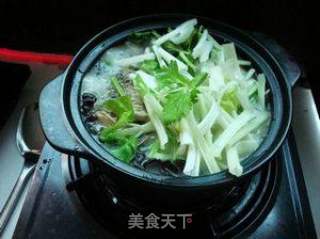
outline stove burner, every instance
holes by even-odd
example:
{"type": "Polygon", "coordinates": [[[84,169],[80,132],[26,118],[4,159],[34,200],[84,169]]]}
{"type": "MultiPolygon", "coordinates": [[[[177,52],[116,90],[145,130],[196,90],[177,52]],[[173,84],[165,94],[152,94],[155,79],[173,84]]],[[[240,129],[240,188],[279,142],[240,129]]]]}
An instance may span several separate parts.
{"type": "MultiPolygon", "coordinates": [[[[221,198],[221,203],[215,204],[205,210],[197,211],[192,211],[192,225],[190,225],[184,230],[157,230],[157,233],[152,234],[152,237],[159,238],[165,236],[168,232],[171,236],[176,233],[187,238],[197,237],[206,238],[226,238],[237,237],[246,233],[253,231],[265,217],[274,204],[281,178],[281,163],[277,155],[265,168],[252,177],[249,182],[244,182],[233,188],[221,198]]],[[[107,176],[99,164],[94,164],[90,163],[86,160],[69,156],[68,159],[68,171],[70,180],[67,184],[68,191],[75,191],[86,210],[107,230],[122,238],[145,238],[150,237],[150,230],[128,230],[128,218],[131,213],[139,213],[152,212],[157,214],[157,209],[152,210],[139,207],[130,200],[119,195],[116,190],[116,186],[109,181],[107,176]]]]}

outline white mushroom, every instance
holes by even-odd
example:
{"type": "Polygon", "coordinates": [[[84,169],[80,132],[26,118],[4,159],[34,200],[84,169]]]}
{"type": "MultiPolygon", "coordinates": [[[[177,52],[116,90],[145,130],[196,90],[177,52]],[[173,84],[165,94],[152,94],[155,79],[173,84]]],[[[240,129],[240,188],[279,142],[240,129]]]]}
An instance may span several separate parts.
{"type": "Polygon", "coordinates": [[[97,116],[97,121],[101,124],[105,126],[108,126],[114,123],[115,122],[115,118],[113,117],[108,113],[104,111],[99,111],[95,112],[95,114],[96,118],[97,116]]]}

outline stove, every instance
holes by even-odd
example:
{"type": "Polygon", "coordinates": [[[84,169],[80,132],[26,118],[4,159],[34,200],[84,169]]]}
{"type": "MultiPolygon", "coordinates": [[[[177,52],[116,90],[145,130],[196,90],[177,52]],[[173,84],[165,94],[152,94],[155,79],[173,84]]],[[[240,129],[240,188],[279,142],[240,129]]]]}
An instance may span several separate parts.
{"type": "MultiPolygon", "coordinates": [[[[280,166],[278,161],[274,161],[262,171],[253,177],[249,182],[245,182],[227,191],[218,204],[213,205],[208,209],[200,211],[189,212],[192,217],[192,223],[186,227],[187,238],[194,238],[194,236],[203,234],[203,238],[209,238],[211,234],[231,237],[236,235],[243,230],[248,230],[254,228],[254,226],[261,218],[273,205],[275,196],[278,190],[278,185],[280,178],[280,166]]],[[[148,214],[153,213],[161,214],[161,211],[154,209],[147,210],[131,203],[131,201],[124,200],[121,195],[118,196],[113,189],[116,185],[111,186],[107,176],[99,166],[89,164],[84,160],[69,157],[65,162],[68,166],[68,171],[71,180],[67,185],[68,190],[75,191],[83,205],[100,224],[109,231],[118,236],[121,234],[126,238],[130,238],[134,232],[137,237],[141,238],[143,233],[138,230],[128,230],[128,217],[132,212],[148,214]],[[89,170],[90,174],[83,174],[83,170],[85,173],[89,170]]],[[[180,235],[185,230],[179,230],[179,228],[175,228],[180,235]]],[[[156,238],[164,237],[161,233],[157,233],[156,238]]]]}
{"type": "Polygon", "coordinates": [[[47,144],[44,147],[29,189],[13,238],[61,238],[149,238],[152,234],[152,238],[159,238],[177,236],[188,238],[200,237],[207,238],[317,238],[314,227],[294,138],[291,130],[287,139],[272,161],[253,177],[249,182],[245,182],[235,187],[227,194],[219,205],[214,205],[208,209],[188,214],[185,227],[167,228],[163,229],[129,228],[130,216],[139,214],[146,216],[150,214],[161,215],[156,209],[152,211],[137,207],[124,200],[116,194],[115,185],[110,185],[107,176],[99,165],[93,164],[83,159],[60,154],[47,144]]]}

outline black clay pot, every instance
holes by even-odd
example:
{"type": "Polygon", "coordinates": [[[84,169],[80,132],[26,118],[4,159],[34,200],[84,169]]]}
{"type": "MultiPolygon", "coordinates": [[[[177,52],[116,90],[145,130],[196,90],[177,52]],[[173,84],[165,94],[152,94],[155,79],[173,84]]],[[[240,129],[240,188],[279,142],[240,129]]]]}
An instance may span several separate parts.
{"type": "Polygon", "coordinates": [[[219,42],[234,42],[239,53],[245,58],[253,62],[255,68],[266,75],[267,83],[271,93],[270,101],[271,105],[272,117],[270,128],[266,137],[262,144],[252,155],[242,162],[244,173],[240,178],[236,178],[224,171],[213,175],[203,176],[194,178],[190,177],[174,177],[157,175],[149,173],[124,163],[114,157],[107,151],[92,137],[82,121],[80,111],[80,90],[82,79],[90,68],[103,53],[107,49],[121,42],[132,32],[154,29],[166,29],[170,27],[174,27],[180,23],[195,16],[177,15],[155,15],[131,19],[108,28],[94,37],[80,50],[71,63],[65,73],[46,85],[41,94],[40,101],[40,115],[43,129],[48,142],[56,149],[61,152],[90,160],[104,165],[105,171],[111,180],[118,185],[123,193],[135,198],[137,202],[163,208],[186,208],[205,207],[235,184],[248,179],[258,170],[270,160],[285,138],[290,124],[292,110],[291,89],[300,76],[300,68],[277,43],[261,34],[248,33],[222,23],[213,21],[207,18],[197,17],[200,24],[204,25],[219,42]]]}

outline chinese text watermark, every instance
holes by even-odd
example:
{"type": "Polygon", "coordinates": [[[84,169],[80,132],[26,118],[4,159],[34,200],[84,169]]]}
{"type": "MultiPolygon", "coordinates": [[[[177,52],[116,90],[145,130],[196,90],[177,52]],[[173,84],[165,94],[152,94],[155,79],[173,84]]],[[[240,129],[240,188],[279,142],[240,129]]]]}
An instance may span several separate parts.
{"type": "Polygon", "coordinates": [[[187,225],[191,223],[192,223],[192,214],[163,214],[157,215],[153,213],[151,213],[147,215],[143,215],[140,213],[132,213],[129,215],[128,222],[128,229],[166,229],[164,228],[175,229],[179,227],[179,228],[186,229],[187,225]]]}

